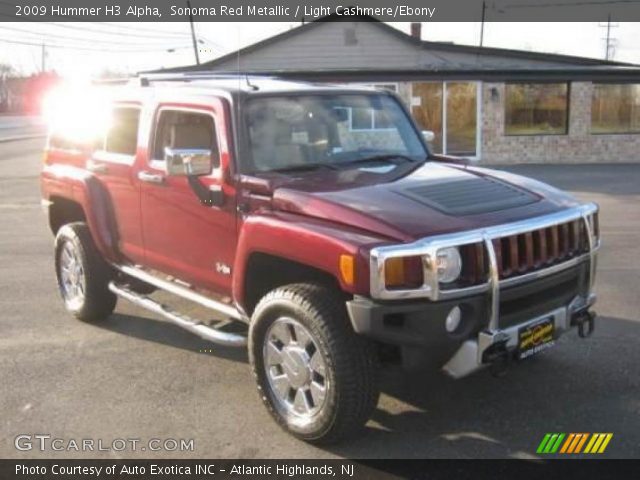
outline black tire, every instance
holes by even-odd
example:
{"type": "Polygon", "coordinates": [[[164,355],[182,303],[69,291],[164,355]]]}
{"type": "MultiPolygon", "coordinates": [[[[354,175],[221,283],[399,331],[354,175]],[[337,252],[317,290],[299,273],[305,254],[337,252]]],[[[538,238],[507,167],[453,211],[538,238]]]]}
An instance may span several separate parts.
{"type": "Polygon", "coordinates": [[[112,276],[111,269],[101,256],[94,243],[87,225],[81,222],[67,224],[61,227],[56,236],[55,243],[55,267],[59,290],[67,310],[80,320],[88,322],[98,322],[107,318],[113,311],[117,302],[117,297],[107,288],[112,276]],[[68,246],[74,252],[82,270],[83,278],[78,283],[82,286],[83,295],[72,298],[67,292],[64,285],[61,263],[63,252],[68,246]]]}
{"type": "Polygon", "coordinates": [[[365,338],[356,334],[352,328],[347,315],[344,296],[338,291],[318,284],[292,284],[275,289],[260,300],[253,314],[249,331],[249,356],[261,398],[273,418],[285,431],[302,440],[318,444],[335,443],[357,432],[366,423],[377,403],[379,395],[377,377],[378,373],[376,352],[373,344],[365,338]],[[277,319],[293,319],[304,327],[311,336],[324,361],[328,388],[319,411],[314,415],[302,421],[293,413],[285,410],[270,384],[264,354],[271,326],[277,319]]]}

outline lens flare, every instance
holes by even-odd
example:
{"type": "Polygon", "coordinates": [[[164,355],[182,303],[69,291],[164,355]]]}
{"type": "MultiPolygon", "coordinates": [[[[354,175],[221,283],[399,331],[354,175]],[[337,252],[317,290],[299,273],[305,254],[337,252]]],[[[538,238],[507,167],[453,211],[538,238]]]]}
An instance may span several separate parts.
{"type": "Polygon", "coordinates": [[[111,113],[107,93],[105,89],[86,84],[77,84],[69,83],[59,85],[50,91],[43,100],[43,116],[49,128],[51,135],[57,136],[73,142],[84,144],[97,140],[106,132],[111,124],[111,113]]]}

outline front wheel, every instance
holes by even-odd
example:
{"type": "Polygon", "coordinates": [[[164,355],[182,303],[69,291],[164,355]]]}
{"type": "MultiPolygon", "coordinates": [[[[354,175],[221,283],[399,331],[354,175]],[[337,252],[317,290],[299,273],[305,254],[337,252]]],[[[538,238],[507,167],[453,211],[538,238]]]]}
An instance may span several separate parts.
{"type": "Polygon", "coordinates": [[[111,278],[111,273],[109,267],[99,253],[94,243],[89,230],[86,224],[78,222],[65,225],[57,233],[55,243],[55,263],[58,286],[66,308],[78,318],[84,321],[100,321],[112,314],[118,298],[108,289],[108,284],[111,278]]]}
{"type": "Polygon", "coordinates": [[[334,443],[361,428],[370,416],[378,400],[376,353],[371,343],[354,332],[349,322],[342,296],[332,289],[317,284],[295,284],[279,288],[266,295],[259,303],[254,312],[249,333],[249,355],[260,395],[268,410],[280,426],[298,438],[315,443],[334,443]]]}

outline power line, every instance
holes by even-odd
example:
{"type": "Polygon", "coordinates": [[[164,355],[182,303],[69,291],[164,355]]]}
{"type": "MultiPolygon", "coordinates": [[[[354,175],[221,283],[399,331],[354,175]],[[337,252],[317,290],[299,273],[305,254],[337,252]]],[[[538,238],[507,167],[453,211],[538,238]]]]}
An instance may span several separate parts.
{"type": "MultiPolygon", "coordinates": [[[[172,31],[167,32],[160,30],[140,27],[136,25],[136,30],[139,31],[160,34],[158,35],[163,35],[168,34],[173,35],[188,36],[190,33],[174,32],[170,32],[172,31]]],[[[90,22],[93,24],[98,24],[104,26],[118,28],[127,28],[118,23],[102,22],[90,22]]]]}
{"type": "Polygon", "coordinates": [[[123,30],[117,31],[113,31],[97,30],[94,28],[79,26],[74,23],[70,24],[59,22],[43,22],[54,26],[67,29],[86,31],[97,34],[121,36],[124,34],[135,37],[150,39],[166,38],[167,36],[184,37],[188,37],[189,33],[171,32],[165,32],[157,31],[159,34],[151,35],[145,35],[138,33],[139,28],[137,25],[135,32],[130,29],[126,29],[127,31],[123,33],[123,30]]]}
{"type": "MultiPolygon", "coordinates": [[[[124,49],[111,49],[100,47],[94,48],[83,46],[66,45],[47,43],[45,48],[54,48],[74,50],[82,50],[87,51],[102,52],[106,51],[116,53],[140,53],[163,52],[170,50],[174,50],[191,48],[191,46],[184,46],[174,47],[170,49],[165,48],[157,49],[136,49],[132,50],[124,49]]],[[[0,38],[0,42],[23,45],[35,46],[42,47],[42,42],[39,43],[2,38],[0,38]]]]}
{"type": "Polygon", "coordinates": [[[125,41],[121,41],[109,39],[102,39],[94,38],[90,39],[63,35],[57,34],[38,32],[12,27],[7,27],[0,24],[0,29],[33,35],[48,39],[50,38],[77,41],[84,43],[89,41],[91,43],[99,43],[109,45],[119,45],[142,46],[154,46],[154,43],[136,43],[125,41]]]}

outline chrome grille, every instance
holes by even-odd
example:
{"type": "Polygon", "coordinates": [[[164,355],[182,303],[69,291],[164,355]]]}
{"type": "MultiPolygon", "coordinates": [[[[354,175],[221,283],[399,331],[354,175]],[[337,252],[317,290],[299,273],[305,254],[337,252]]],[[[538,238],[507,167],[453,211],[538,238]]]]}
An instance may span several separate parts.
{"type": "Polygon", "coordinates": [[[545,268],[583,254],[589,252],[589,242],[587,230],[583,219],[577,219],[572,221],[533,231],[497,238],[492,240],[496,256],[499,278],[501,279],[513,277],[545,268]]]}

